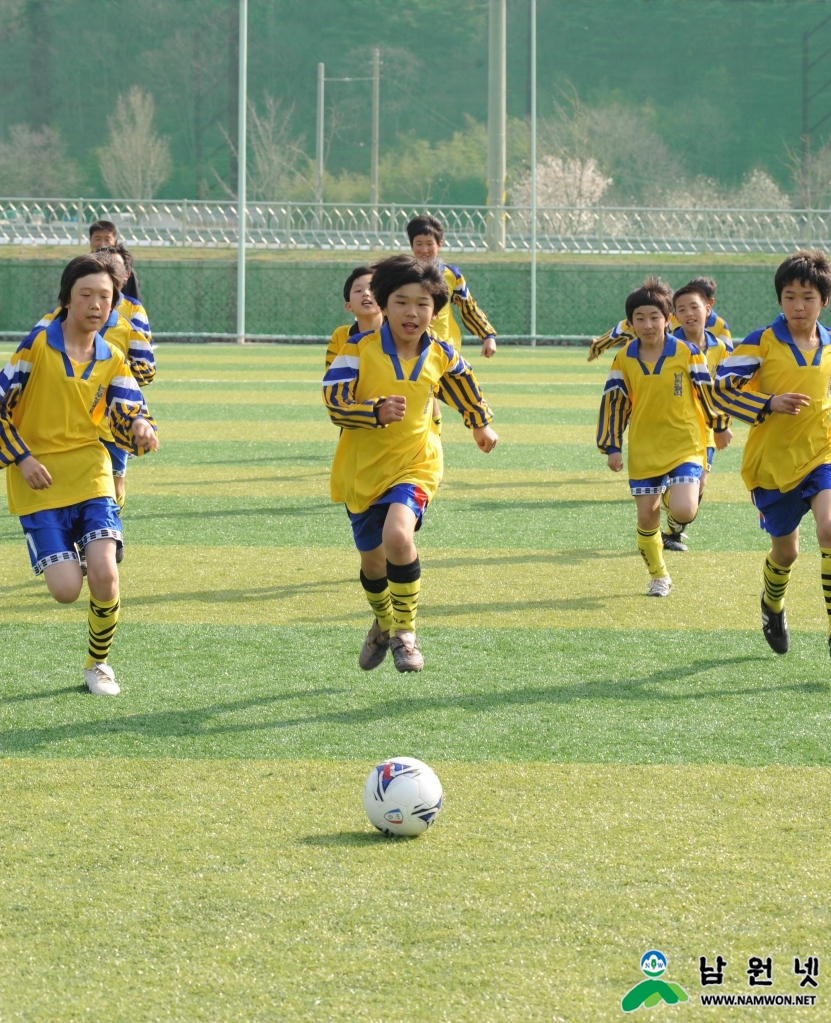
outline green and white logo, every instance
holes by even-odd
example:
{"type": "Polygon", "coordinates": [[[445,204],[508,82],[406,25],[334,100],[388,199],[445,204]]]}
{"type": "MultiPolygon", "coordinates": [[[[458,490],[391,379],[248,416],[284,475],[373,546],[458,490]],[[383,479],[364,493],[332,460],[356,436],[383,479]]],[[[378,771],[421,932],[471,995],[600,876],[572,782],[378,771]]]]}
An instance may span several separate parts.
{"type": "Polygon", "coordinates": [[[667,960],[661,951],[651,950],[643,955],[640,963],[641,969],[648,979],[636,984],[623,998],[621,1004],[624,1012],[633,1012],[642,1005],[650,1009],[662,1001],[670,1005],[688,1001],[689,997],[679,984],[658,979],[667,969],[667,960]]]}

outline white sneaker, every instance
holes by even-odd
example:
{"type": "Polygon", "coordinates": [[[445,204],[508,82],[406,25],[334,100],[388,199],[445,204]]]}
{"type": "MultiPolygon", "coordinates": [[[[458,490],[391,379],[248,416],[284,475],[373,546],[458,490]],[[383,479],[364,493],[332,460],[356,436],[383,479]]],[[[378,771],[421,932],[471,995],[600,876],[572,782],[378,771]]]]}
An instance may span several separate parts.
{"type": "Polygon", "coordinates": [[[112,696],[120,694],[120,689],[115,680],[112,668],[107,663],[95,663],[92,668],[83,669],[84,679],[89,692],[95,695],[104,695],[112,696]]]}
{"type": "Polygon", "coordinates": [[[651,579],[649,587],[647,592],[647,596],[654,597],[665,597],[669,595],[672,587],[672,583],[669,576],[665,576],[651,579]]]}

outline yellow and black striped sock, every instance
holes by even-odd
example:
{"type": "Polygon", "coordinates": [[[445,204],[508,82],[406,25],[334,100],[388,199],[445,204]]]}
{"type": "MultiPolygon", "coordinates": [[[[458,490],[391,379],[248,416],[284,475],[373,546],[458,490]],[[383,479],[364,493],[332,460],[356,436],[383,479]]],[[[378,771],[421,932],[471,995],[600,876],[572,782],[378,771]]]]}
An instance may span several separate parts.
{"type": "Polygon", "coordinates": [[[831,637],[831,549],[820,547],[821,557],[821,574],[822,586],[826,609],[828,617],[828,633],[831,637]]]}
{"type": "Polygon", "coordinates": [[[644,530],[637,526],[637,544],[651,577],[655,578],[664,577],[668,575],[663,555],[663,547],[659,527],[652,530],[644,530]]]}
{"type": "Polygon", "coordinates": [[[396,565],[387,561],[387,572],[392,605],[393,631],[398,632],[413,632],[415,628],[415,621],[419,596],[421,571],[418,556],[414,561],[407,565],[396,565]]]}
{"type": "Polygon", "coordinates": [[[772,610],[776,612],[781,612],[784,606],[785,595],[790,579],[792,569],[777,565],[768,555],[765,561],[763,569],[764,597],[765,604],[772,610]]]}
{"type": "Polygon", "coordinates": [[[360,580],[366,596],[369,603],[382,631],[387,633],[392,627],[393,622],[392,611],[392,603],[388,581],[386,576],[379,579],[369,579],[361,569],[360,580]]]}
{"type": "Polygon", "coordinates": [[[91,668],[94,663],[106,662],[118,623],[120,605],[118,596],[110,601],[99,601],[91,596],[88,616],[89,626],[89,641],[88,654],[84,667],[91,668]]]}

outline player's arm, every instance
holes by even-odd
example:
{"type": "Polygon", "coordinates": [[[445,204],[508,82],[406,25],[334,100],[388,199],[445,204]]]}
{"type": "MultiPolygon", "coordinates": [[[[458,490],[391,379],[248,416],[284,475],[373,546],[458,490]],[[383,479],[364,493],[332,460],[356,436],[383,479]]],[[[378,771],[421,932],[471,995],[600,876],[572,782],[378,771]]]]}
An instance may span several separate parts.
{"type": "Polygon", "coordinates": [[[471,294],[464,277],[458,273],[452,296],[452,301],[459,309],[463,323],[469,332],[483,341],[482,354],[488,358],[496,352],[496,331],[471,294]]]}
{"type": "Polygon", "coordinates": [[[771,405],[774,395],[753,389],[748,385],[762,364],[761,336],[763,331],[759,330],[750,335],[736,346],[732,352],[718,365],[713,388],[712,401],[718,411],[753,425],[764,421],[773,409],[771,405]]]}
{"type": "Polygon", "coordinates": [[[122,357],[108,386],[105,398],[106,412],[115,443],[119,447],[136,455],[141,455],[158,448],[157,428],[126,360],[122,357]]]}
{"type": "Polygon", "coordinates": [[[146,386],[154,380],[156,373],[156,365],[152,345],[145,335],[136,329],[130,320],[131,330],[128,342],[127,362],[133,375],[141,388],[146,386]]]}
{"type": "Polygon", "coordinates": [[[450,406],[459,411],[465,424],[472,432],[477,445],[485,452],[489,451],[497,444],[498,436],[491,426],[493,419],[493,413],[480,388],[472,368],[459,352],[446,342],[438,342],[448,358],[447,366],[438,384],[438,396],[450,406]]]}
{"type": "Polygon", "coordinates": [[[598,417],[597,444],[600,451],[607,455],[607,465],[614,471],[620,471],[622,467],[622,457],[623,435],[630,419],[632,407],[629,392],[623,372],[616,358],[608,375],[602,398],[598,417]]]}
{"type": "Polygon", "coordinates": [[[730,417],[714,404],[714,385],[705,356],[696,348],[690,354],[688,369],[692,385],[702,410],[706,422],[719,436],[729,429],[730,417]]]}
{"type": "Polygon", "coordinates": [[[636,335],[630,330],[622,326],[627,322],[622,321],[611,329],[601,336],[592,339],[589,350],[589,355],[587,361],[594,361],[604,352],[610,348],[622,346],[635,339],[636,335]]]}
{"type": "MultiPolygon", "coordinates": [[[[388,401],[387,396],[382,395],[360,402],[356,400],[355,393],[359,375],[360,357],[355,346],[349,345],[336,356],[323,377],[323,400],[330,418],[335,425],[345,429],[365,428],[372,429],[382,427],[395,420],[388,417],[394,407],[398,410],[399,400],[397,396],[389,396],[389,407],[381,413],[381,407],[388,401]]],[[[403,418],[403,412],[397,419],[403,418]]]]}

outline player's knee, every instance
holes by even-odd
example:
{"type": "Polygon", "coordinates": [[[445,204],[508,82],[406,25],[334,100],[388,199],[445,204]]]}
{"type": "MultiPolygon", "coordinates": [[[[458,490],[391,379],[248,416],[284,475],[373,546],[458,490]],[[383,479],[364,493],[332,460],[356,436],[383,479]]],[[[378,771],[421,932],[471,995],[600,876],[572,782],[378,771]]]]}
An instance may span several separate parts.
{"type": "Polygon", "coordinates": [[[831,547],[831,522],[817,522],[817,537],[820,546],[827,549],[831,547]]]}
{"type": "Polygon", "coordinates": [[[71,604],[77,601],[81,592],[83,579],[79,568],[77,580],[67,577],[62,578],[58,580],[47,581],[48,588],[51,595],[58,603],[65,604],[71,604]]]}

